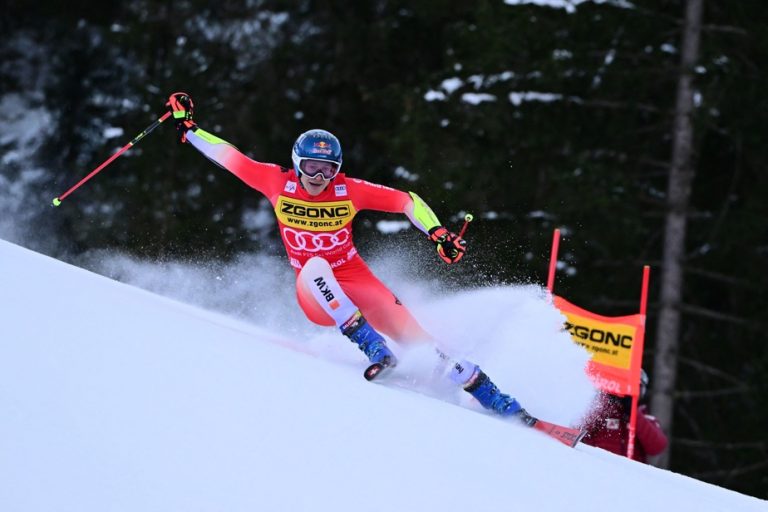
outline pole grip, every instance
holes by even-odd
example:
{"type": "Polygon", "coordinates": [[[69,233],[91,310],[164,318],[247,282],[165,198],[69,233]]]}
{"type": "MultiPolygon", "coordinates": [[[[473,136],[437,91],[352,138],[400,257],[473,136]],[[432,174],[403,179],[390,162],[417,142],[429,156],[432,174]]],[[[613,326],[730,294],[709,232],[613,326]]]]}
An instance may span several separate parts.
{"type": "Polygon", "coordinates": [[[459,237],[463,237],[468,227],[469,223],[473,221],[474,218],[472,214],[468,213],[467,212],[464,219],[464,223],[461,230],[460,229],[459,237]]]}

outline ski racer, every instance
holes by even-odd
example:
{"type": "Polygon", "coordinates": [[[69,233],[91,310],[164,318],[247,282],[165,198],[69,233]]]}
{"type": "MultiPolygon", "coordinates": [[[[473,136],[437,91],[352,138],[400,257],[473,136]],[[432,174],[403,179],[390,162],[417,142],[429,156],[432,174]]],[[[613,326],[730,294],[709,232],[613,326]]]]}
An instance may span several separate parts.
{"type": "MultiPolygon", "coordinates": [[[[361,350],[373,364],[382,368],[396,366],[397,360],[380,332],[397,342],[435,342],[397,297],[374,275],[358,253],[353,242],[351,224],[356,214],[363,210],[402,213],[436,245],[439,257],[449,264],[459,262],[466,251],[466,242],[441,224],[434,213],[419,196],[351,177],[342,172],[342,150],[339,140],[328,131],[316,129],[302,133],[294,143],[292,153],[292,169],[252,160],[227,142],[198,127],[193,118],[194,103],[187,93],[178,92],[170,95],[167,105],[172,111],[180,142],[190,144],[211,161],[235,175],[246,184],[266,196],[274,208],[280,233],[290,264],[295,270],[298,303],[310,321],[323,326],[335,326],[361,350]]],[[[454,361],[436,347],[439,357],[451,365],[449,377],[479,401],[485,408],[503,416],[516,416],[529,425],[536,422],[515,399],[502,392],[476,364],[466,361],[454,361]]]]}

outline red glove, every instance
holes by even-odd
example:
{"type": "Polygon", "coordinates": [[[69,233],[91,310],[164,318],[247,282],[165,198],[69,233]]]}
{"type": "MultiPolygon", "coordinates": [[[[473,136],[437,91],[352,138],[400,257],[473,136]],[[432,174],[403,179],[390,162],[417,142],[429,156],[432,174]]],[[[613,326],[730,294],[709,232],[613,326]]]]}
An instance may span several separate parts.
{"type": "Polygon", "coordinates": [[[437,251],[439,255],[445,262],[449,264],[458,262],[463,256],[466,251],[466,241],[456,234],[449,231],[444,227],[438,226],[429,230],[429,237],[433,242],[437,244],[437,251]]]}
{"type": "Polygon", "coordinates": [[[179,137],[179,142],[186,143],[186,133],[189,129],[193,129],[197,127],[196,123],[193,120],[194,105],[192,99],[187,93],[181,92],[177,92],[170,95],[166,105],[171,110],[179,137]]]}

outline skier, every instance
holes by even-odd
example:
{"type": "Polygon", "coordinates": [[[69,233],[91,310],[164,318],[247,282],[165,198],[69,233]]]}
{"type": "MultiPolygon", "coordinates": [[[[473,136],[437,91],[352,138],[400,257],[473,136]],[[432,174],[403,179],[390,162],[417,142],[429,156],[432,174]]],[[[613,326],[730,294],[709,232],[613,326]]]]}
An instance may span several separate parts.
{"type": "MultiPolygon", "coordinates": [[[[209,159],[267,197],[274,208],[280,232],[289,260],[297,275],[296,286],[298,303],[310,321],[320,325],[335,326],[367,356],[374,368],[394,367],[397,361],[380,332],[398,342],[435,342],[398,299],[370,270],[353,245],[351,223],[358,211],[367,210],[402,213],[436,245],[439,257],[449,264],[459,262],[466,251],[466,241],[441,225],[434,213],[418,195],[348,177],[340,171],[342,164],[342,150],[339,140],[328,131],[316,129],[301,134],[293,145],[291,169],[250,159],[229,143],[199,128],[193,119],[194,103],[187,93],[178,92],[170,95],[167,105],[172,111],[180,142],[189,143],[209,159]]],[[[502,392],[476,364],[466,361],[454,361],[436,347],[439,357],[451,364],[450,379],[467,391],[486,408],[502,416],[516,416],[529,426],[536,422],[515,399],[502,392]]]]}

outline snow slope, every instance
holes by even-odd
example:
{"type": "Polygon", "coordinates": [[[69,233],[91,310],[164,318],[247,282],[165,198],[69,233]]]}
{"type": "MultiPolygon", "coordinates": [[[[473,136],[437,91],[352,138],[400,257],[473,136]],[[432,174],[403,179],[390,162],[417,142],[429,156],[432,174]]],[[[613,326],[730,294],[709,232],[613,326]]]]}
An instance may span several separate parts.
{"type": "MultiPolygon", "coordinates": [[[[646,512],[650,510],[767,511],[768,503],[585,446],[571,449],[523,427],[486,415],[461,393],[429,379],[430,355],[422,349],[400,350],[404,367],[387,385],[366,383],[360,375],[364,363],[356,349],[333,331],[310,330],[298,337],[186,304],[76,268],[0,240],[0,511],[120,511],[387,510],[492,511],[501,510],[646,512]],[[403,389],[406,383],[421,392],[403,389]]],[[[415,309],[440,334],[439,312],[460,312],[459,334],[446,335],[446,346],[477,361],[537,415],[562,422],[575,421],[588,404],[591,392],[579,372],[585,356],[555,328],[560,318],[534,286],[470,291],[442,300],[429,299],[415,309]],[[458,338],[473,338],[476,342],[459,346],[458,338]]],[[[264,301],[276,300],[266,292],[264,301]]]]}

